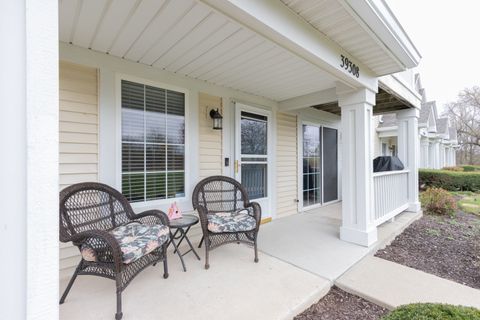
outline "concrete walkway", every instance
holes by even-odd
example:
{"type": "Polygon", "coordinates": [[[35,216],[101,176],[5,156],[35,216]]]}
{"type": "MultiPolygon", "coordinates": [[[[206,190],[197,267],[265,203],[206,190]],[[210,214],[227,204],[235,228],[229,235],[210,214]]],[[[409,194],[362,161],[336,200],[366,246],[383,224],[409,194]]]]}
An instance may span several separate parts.
{"type": "Polygon", "coordinates": [[[382,259],[371,256],[368,256],[339,278],[335,283],[340,288],[350,293],[357,295],[377,304],[390,309],[406,304],[420,302],[425,302],[448,303],[448,304],[469,306],[480,308],[480,290],[475,289],[414,269],[382,259]]]}

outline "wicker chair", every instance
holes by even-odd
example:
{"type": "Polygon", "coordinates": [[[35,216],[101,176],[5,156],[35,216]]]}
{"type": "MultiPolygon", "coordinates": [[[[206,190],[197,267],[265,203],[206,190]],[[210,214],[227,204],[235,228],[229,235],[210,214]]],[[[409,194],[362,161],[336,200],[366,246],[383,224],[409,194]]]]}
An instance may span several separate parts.
{"type": "Polygon", "coordinates": [[[253,246],[255,255],[254,261],[258,263],[257,241],[257,237],[261,219],[261,208],[258,203],[249,201],[247,192],[243,186],[236,180],[225,176],[213,176],[201,180],[196,186],[194,190],[192,200],[193,206],[198,212],[202,228],[203,236],[199,248],[204,240],[205,244],[205,269],[209,269],[209,251],[228,243],[245,243],[253,246]],[[228,225],[228,220],[244,221],[243,225],[238,225],[235,223],[228,225]],[[233,214],[236,219],[231,219],[233,214]]]}
{"type": "MultiPolygon", "coordinates": [[[[126,198],[116,190],[106,185],[98,183],[80,183],[65,188],[60,194],[60,242],[72,242],[82,252],[82,257],[67,287],[60,300],[60,305],[64,302],[75,280],[78,275],[93,275],[108,278],[116,281],[116,294],[117,302],[115,318],[122,319],[122,307],[121,296],[122,292],[136,275],[148,266],[163,261],[164,267],[164,278],[168,278],[168,272],[166,251],[169,234],[169,221],[165,213],[158,210],[150,210],[139,214],[135,214],[126,198]],[[148,233],[158,242],[149,248],[145,246],[138,251],[136,258],[127,263],[119,241],[112,231],[118,230],[119,226],[129,231],[128,235],[132,235],[132,228],[141,228],[145,231],[162,230],[162,241],[156,237],[159,233],[148,233]],[[85,257],[87,252],[94,253],[94,258],[85,257]],[[162,244],[152,251],[156,244],[162,244]]],[[[145,242],[148,238],[143,233],[144,237],[133,245],[145,242]]]]}

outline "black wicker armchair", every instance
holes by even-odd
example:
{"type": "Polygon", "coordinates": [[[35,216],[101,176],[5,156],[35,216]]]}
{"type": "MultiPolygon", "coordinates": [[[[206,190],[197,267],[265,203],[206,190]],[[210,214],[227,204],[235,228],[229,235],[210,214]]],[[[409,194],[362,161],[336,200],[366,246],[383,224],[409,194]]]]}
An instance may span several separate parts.
{"type": "Polygon", "coordinates": [[[245,243],[254,246],[255,260],[253,261],[258,262],[257,239],[261,218],[261,208],[258,203],[249,201],[247,192],[243,186],[236,180],[225,176],[213,176],[204,179],[198,183],[194,190],[192,200],[193,206],[198,212],[200,218],[203,235],[202,241],[205,241],[205,268],[209,269],[209,251],[228,243],[245,243]]]}
{"type": "Polygon", "coordinates": [[[108,278],[116,281],[116,290],[117,302],[115,318],[122,319],[122,305],[121,296],[122,292],[136,275],[148,266],[163,261],[164,267],[164,278],[168,278],[168,272],[166,250],[169,237],[169,221],[165,213],[158,210],[150,210],[139,214],[135,214],[126,198],[120,193],[107,185],[89,182],[72,185],[60,192],[60,242],[71,242],[80,249],[82,257],[60,300],[60,305],[64,302],[75,280],[78,275],[93,275],[108,278]]]}

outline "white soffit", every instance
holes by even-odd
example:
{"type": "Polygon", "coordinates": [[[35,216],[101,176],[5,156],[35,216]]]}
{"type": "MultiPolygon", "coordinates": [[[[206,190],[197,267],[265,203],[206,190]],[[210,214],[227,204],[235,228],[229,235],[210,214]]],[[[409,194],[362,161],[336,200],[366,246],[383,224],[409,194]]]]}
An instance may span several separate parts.
{"type": "Polygon", "coordinates": [[[248,29],[218,13],[208,6],[193,0],[139,0],[135,1],[111,0],[61,0],[59,6],[59,17],[60,41],[112,55],[218,85],[265,97],[279,101],[334,87],[336,79],[319,68],[248,29]]]}
{"type": "MultiPolygon", "coordinates": [[[[346,51],[371,69],[378,76],[395,73],[415,66],[415,62],[408,61],[408,64],[399,60],[391,51],[386,43],[375,34],[378,30],[373,31],[354,10],[348,3],[350,1],[338,0],[280,0],[287,6],[318,30],[334,41],[346,51]]],[[[413,52],[414,58],[419,60],[420,56],[405,34],[404,36],[410,45],[408,49],[413,52]]],[[[359,5],[364,0],[353,0],[359,5]]],[[[400,26],[399,30],[404,33],[400,26]]],[[[397,20],[393,21],[398,24],[397,20]]]]}

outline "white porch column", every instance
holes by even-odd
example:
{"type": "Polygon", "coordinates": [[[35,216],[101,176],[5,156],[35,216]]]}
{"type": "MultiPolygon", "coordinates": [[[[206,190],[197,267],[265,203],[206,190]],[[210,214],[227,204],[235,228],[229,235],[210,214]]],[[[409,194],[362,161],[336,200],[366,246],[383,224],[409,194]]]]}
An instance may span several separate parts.
{"type": "Polygon", "coordinates": [[[1,215],[0,238],[3,260],[0,275],[0,319],[58,319],[58,249],[58,124],[59,103],[58,92],[58,0],[25,0],[21,1],[0,1],[0,42],[2,46],[0,53],[0,149],[2,153],[0,160],[0,209],[1,215]]]}
{"type": "Polygon", "coordinates": [[[440,167],[440,144],[438,139],[434,139],[436,140],[433,140],[433,149],[432,168],[435,169],[439,169],[440,167]]]}
{"type": "Polygon", "coordinates": [[[366,246],[373,244],[377,239],[377,230],[374,224],[373,189],[372,136],[372,109],[375,102],[375,92],[366,89],[362,89],[354,92],[342,92],[337,86],[338,103],[341,109],[342,151],[342,225],[340,229],[340,236],[342,240],[366,246]]]}
{"type": "Polygon", "coordinates": [[[429,142],[427,138],[422,138],[421,141],[421,155],[420,168],[428,168],[429,164],[429,142]]]}
{"type": "Polygon", "coordinates": [[[432,169],[435,167],[434,152],[434,141],[429,139],[429,159],[427,168],[432,169]]]}
{"type": "Polygon", "coordinates": [[[445,146],[445,165],[443,166],[451,166],[451,151],[450,153],[451,149],[449,145],[445,146]]]}
{"type": "Polygon", "coordinates": [[[439,143],[439,163],[438,168],[440,169],[444,167],[445,165],[445,148],[443,144],[441,143],[439,143]]]}
{"type": "Polygon", "coordinates": [[[419,113],[418,109],[410,109],[402,110],[397,112],[398,126],[398,156],[403,163],[405,168],[409,170],[408,177],[408,196],[409,206],[408,211],[417,212],[420,210],[419,194],[418,187],[418,173],[419,151],[418,126],[418,121],[419,113]]]}

